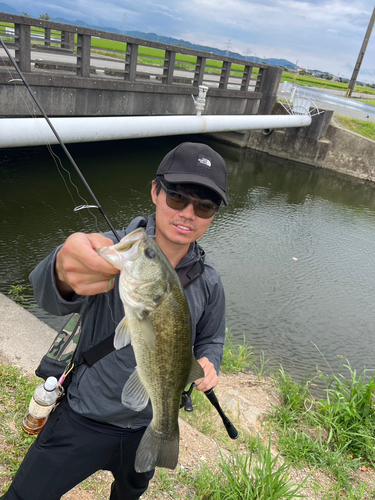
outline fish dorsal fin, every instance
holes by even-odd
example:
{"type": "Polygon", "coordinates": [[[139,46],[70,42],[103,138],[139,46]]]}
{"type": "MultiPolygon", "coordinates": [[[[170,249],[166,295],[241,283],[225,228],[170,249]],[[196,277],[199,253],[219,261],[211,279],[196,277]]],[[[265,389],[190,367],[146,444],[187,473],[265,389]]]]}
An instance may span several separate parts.
{"type": "Polygon", "coordinates": [[[122,348],[131,343],[131,334],[129,322],[125,316],[120,322],[117,327],[115,331],[114,344],[115,349],[117,350],[122,348]]]}
{"type": "Polygon", "coordinates": [[[155,352],[156,341],[155,332],[147,314],[144,314],[142,318],[143,319],[138,319],[139,323],[139,327],[141,331],[144,340],[149,349],[153,352],[155,352]]]}
{"type": "Polygon", "coordinates": [[[204,371],[203,369],[194,356],[192,356],[192,364],[187,384],[188,385],[205,376],[204,371]]]}
{"type": "Polygon", "coordinates": [[[146,407],[148,403],[149,397],[138,375],[137,367],[129,378],[124,386],[122,393],[121,400],[122,404],[128,408],[135,411],[141,411],[146,407]]]}

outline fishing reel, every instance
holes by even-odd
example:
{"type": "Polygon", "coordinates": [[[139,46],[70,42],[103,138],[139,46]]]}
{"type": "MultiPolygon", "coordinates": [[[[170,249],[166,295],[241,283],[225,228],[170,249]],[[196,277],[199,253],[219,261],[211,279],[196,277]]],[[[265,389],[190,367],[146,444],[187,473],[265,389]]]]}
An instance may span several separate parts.
{"type": "Polygon", "coordinates": [[[180,405],[180,409],[184,407],[185,412],[191,412],[194,410],[191,398],[191,394],[194,388],[195,384],[193,382],[187,391],[183,391],[181,395],[180,405]]]}

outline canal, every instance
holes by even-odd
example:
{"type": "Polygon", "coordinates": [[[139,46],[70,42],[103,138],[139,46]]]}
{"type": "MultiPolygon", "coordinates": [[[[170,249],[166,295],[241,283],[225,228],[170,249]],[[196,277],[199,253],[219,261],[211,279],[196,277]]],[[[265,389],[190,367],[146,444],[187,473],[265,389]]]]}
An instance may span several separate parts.
{"type": "MultiPolygon", "coordinates": [[[[219,211],[208,232],[200,242],[206,251],[208,259],[221,274],[227,297],[226,323],[236,342],[242,343],[244,337],[257,357],[263,353],[271,372],[280,366],[296,380],[301,381],[307,371],[318,365],[325,373],[336,372],[343,360],[348,360],[353,369],[374,368],[375,346],[373,341],[375,320],[375,186],[352,178],[220,144],[201,136],[111,142],[98,144],[70,145],[69,149],[114,226],[118,228],[125,226],[135,215],[146,215],[154,211],[150,196],[150,182],[162,157],[172,148],[184,140],[206,142],[223,155],[227,162],[229,175],[229,206],[219,211]]],[[[39,318],[57,330],[65,319],[49,315],[35,305],[27,275],[39,261],[74,231],[107,231],[107,226],[97,211],[75,213],[72,208],[91,200],[60,149],[55,147],[53,156],[46,148],[28,148],[0,151],[0,205],[1,209],[0,268],[0,291],[6,295],[14,286],[21,286],[24,305],[39,318]]]]}

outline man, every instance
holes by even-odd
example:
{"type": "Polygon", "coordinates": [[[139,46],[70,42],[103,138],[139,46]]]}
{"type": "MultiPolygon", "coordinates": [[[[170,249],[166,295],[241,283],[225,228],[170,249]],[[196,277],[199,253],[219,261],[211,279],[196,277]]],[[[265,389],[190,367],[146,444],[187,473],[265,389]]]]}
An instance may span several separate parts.
{"type": "MultiPolygon", "coordinates": [[[[127,346],[105,356],[90,367],[85,364],[79,365],[67,390],[67,395],[49,418],[45,426],[26,456],[8,492],[2,498],[6,500],[56,500],[84,479],[100,469],[109,470],[114,474],[110,500],[136,500],[146,490],[154,472],[137,473],[134,468],[135,453],[145,430],[152,418],[151,404],[138,413],[121,404],[121,390],[136,366],[132,346],[127,346]]],[[[146,226],[147,234],[154,236],[157,243],[178,273],[200,261],[202,253],[196,242],[208,229],[221,203],[226,204],[226,166],[221,156],[204,144],[183,143],[167,154],[162,161],[152,184],[151,195],[157,211],[146,220],[140,217],[133,220],[126,230],[120,233],[121,238],[141,225],[146,226]]],[[[75,359],[111,335],[125,314],[118,294],[118,279],[112,279],[119,271],[96,253],[96,249],[116,242],[112,234],[91,234],[75,233],[38,265],[30,276],[38,304],[51,314],[62,315],[80,311],[82,319],[82,332],[75,359]]],[[[204,271],[185,289],[192,318],[194,354],[203,368],[205,377],[196,381],[196,389],[206,391],[217,385],[225,333],[225,298],[220,278],[211,265],[204,261],[204,271]]]]}

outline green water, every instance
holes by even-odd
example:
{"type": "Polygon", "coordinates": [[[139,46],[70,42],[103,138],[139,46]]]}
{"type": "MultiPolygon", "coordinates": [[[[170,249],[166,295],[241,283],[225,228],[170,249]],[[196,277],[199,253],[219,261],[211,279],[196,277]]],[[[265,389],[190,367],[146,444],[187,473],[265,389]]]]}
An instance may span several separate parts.
{"type": "MultiPolygon", "coordinates": [[[[337,370],[343,356],[358,370],[374,367],[375,281],[375,186],[351,178],[223,145],[201,136],[114,142],[69,146],[69,149],[114,226],[121,229],[135,216],[151,214],[150,184],[160,160],[173,147],[186,139],[208,143],[222,154],[227,161],[229,176],[228,196],[229,206],[219,212],[201,243],[207,254],[207,258],[221,274],[227,297],[226,323],[236,340],[242,342],[244,335],[256,354],[263,352],[272,370],[280,365],[296,379],[302,379],[306,369],[319,365],[324,371],[337,370]]],[[[73,213],[73,207],[84,203],[61,168],[68,190],[51,155],[45,147],[0,151],[0,206],[1,210],[0,269],[0,292],[7,294],[12,285],[24,285],[26,302],[35,315],[57,330],[64,319],[49,315],[35,306],[27,275],[39,261],[74,231],[107,231],[107,226],[96,210],[97,220],[88,212],[73,213]]],[[[72,178],[82,196],[91,201],[77,176],[72,172],[72,178]]],[[[72,169],[59,148],[55,148],[65,168],[72,169]]]]}

